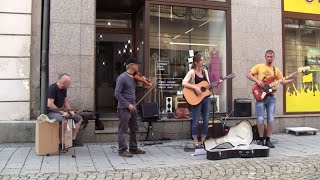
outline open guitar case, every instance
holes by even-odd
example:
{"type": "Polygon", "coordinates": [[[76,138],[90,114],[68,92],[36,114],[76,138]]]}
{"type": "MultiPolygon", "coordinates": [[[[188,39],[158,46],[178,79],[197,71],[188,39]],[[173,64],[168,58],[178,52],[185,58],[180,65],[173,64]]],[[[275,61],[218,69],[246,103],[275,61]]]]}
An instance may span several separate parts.
{"type": "Polygon", "coordinates": [[[269,147],[260,145],[252,144],[253,140],[253,135],[251,122],[247,121],[242,121],[235,126],[231,127],[227,135],[217,138],[211,138],[205,141],[204,142],[204,147],[207,152],[207,160],[218,160],[230,158],[241,158],[264,157],[269,157],[269,147]]]}

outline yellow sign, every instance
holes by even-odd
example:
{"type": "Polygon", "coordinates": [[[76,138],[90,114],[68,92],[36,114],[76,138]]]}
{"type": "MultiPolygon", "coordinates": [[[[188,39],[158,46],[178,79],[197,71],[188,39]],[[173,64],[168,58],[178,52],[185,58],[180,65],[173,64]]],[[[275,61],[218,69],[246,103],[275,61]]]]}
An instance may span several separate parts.
{"type": "Polygon", "coordinates": [[[313,83],[313,74],[311,73],[307,75],[304,75],[302,78],[303,85],[300,89],[295,86],[295,84],[292,84],[292,87],[287,87],[286,96],[286,112],[319,112],[320,110],[320,93],[318,85],[313,83]]]}
{"type": "Polygon", "coordinates": [[[303,13],[316,14],[320,14],[320,0],[284,0],[284,11],[293,12],[303,13]]]}

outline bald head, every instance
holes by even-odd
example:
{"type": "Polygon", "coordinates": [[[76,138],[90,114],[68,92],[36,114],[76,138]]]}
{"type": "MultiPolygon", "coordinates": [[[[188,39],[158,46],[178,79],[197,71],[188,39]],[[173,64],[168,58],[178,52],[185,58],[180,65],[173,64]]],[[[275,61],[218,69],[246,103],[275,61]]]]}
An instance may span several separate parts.
{"type": "Polygon", "coordinates": [[[58,78],[58,84],[59,88],[64,89],[68,89],[68,87],[69,87],[71,83],[71,79],[69,74],[65,73],[61,74],[60,74],[58,78]]]}

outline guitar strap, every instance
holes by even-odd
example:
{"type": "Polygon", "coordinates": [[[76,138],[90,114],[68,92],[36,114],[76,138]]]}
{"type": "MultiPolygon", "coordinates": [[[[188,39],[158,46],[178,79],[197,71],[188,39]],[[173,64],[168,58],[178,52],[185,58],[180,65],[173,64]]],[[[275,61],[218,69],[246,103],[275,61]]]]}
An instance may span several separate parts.
{"type": "Polygon", "coordinates": [[[273,70],[275,79],[276,79],[276,75],[275,66],[273,66],[273,70]]]}

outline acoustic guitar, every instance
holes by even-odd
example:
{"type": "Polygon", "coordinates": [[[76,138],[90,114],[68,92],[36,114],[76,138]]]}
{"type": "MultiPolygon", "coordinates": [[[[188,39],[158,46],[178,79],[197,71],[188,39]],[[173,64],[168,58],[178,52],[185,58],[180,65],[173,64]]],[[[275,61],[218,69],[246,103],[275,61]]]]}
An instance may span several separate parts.
{"type": "MultiPolygon", "coordinates": [[[[199,83],[194,85],[200,88],[202,92],[200,95],[197,94],[195,90],[188,88],[185,87],[183,90],[183,94],[187,102],[191,105],[197,105],[206,97],[211,95],[211,91],[210,90],[211,88],[216,86],[220,84],[219,83],[220,80],[218,80],[214,82],[209,84],[207,81],[202,81],[199,83]]],[[[227,79],[231,79],[235,77],[235,75],[236,74],[232,73],[222,79],[221,80],[223,81],[227,79]]]]}
{"type": "Polygon", "coordinates": [[[294,73],[303,73],[311,67],[307,66],[305,67],[299,67],[297,71],[290,74],[286,76],[279,80],[276,80],[274,76],[268,78],[263,82],[263,86],[262,88],[256,83],[254,84],[252,88],[252,92],[256,100],[259,101],[263,100],[266,96],[267,95],[271,94],[276,92],[275,85],[283,81],[284,80],[288,79],[294,75],[294,73]]]}

